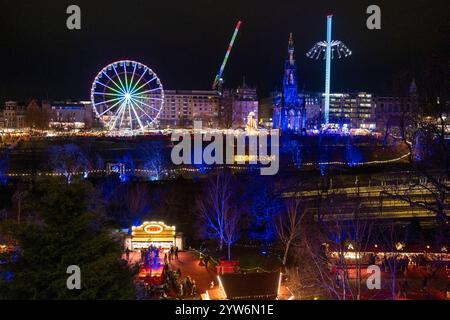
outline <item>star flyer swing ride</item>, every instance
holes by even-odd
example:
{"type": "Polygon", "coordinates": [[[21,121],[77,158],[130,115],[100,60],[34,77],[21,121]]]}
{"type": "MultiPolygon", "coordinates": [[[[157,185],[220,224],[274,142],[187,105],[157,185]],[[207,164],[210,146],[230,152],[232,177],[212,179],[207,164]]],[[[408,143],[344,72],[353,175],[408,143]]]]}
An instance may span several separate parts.
{"type": "Polygon", "coordinates": [[[327,15],[327,34],[326,41],[322,41],[318,42],[307,52],[306,57],[313,59],[319,59],[322,55],[326,62],[325,81],[325,92],[324,96],[325,98],[324,119],[326,127],[329,123],[330,92],[331,72],[331,58],[332,60],[337,53],[338,58],[347,57],[352,54],[351,50],[342,42],[338,40],[331,40],[332,28],[332,21],[333,15],[327,15]]]}

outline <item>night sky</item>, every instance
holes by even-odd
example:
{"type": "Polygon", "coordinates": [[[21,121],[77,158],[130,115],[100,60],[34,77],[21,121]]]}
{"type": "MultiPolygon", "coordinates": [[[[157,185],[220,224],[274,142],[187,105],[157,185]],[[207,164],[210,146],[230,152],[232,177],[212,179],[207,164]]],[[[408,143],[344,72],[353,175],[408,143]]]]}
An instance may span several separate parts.
{"type": "Polygon", "coordinates": [[[305,54],[314,43],[325,39],[326,13],[334,13],[333,38],[343,41],[353,52],[352,57],[333,61],[332,92],[364,90],[379,93],[387,91],[390,87],[392,77],[399,72],[416,72],[431,54],[450,55],[449,45],[450,36],[449,1],[412,0],[312,1],[195,0],[175,1],[171,0],[81,1],[45,1],[1,0],[1,50],[0,101],[33,97],[48,99],[88,99],[92,80],[101,68],[111,62],[121,59],[133,59],[148,65],[159,75],[165,89],[209,89],[221,63],[237,19],[243,22],[224,75],[226,87],[235,87],[241,83],[244,75],[248,84],[256,86],[260,96],[267,96],[269,92],[280,87],[289,31],[293,31],[300,86],[312,91],[323,90],[324,62],[307,59],[305,54]],[[82,11],[82,30],[69,31],[66,27],[66,7],[71,4],[78,4],[82,11]],[[366,7],[371,4],[378,4],[382,11],[382,29],[370,31],[366,27],[366,7]]]}

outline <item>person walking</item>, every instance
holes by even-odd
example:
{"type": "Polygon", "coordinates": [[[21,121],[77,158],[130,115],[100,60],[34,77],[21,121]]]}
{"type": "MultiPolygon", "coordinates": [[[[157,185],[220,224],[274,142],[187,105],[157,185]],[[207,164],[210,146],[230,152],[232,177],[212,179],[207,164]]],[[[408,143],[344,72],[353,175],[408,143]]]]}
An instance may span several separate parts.
{"type": "Polygon", "coordinates": [[[183,286],[184,288],[183,283],[181,280],[179,283],[179,293],[180,297],[182,297],[184,292],[183,291],[183,286]]]}
{"type": "Polygon", "coordinates": [[[130,251],[128,247],[127,247],[125,251],[126,255],[126,260],[129,261],[129,259],[130,251]]]}
{"type": "Polygon", "coordinates": [[[336,272],[336,285],[339,289],[341,286],[341,276],[339,270],[336,272]]]}
{"type": "Polygon", "coordinates": [[[426,274],[423,278],[422,283],[422,291],[428,294],[428,277],[426,274]]]}
{"type": "Polygon", "coordinates": [[[450,300],[450,281],[447,281],[447,284],[445,290],[444,288],[445,298],[448,300],[450,300]]]}
{"type": "Polygon", "coordinates": [[[178,262],[178,247],[176,246],[174,251],[175,257],[175,258],[178,262]]]}
{"type": "Polygon", "coordinates": [[[435,263],[434,262],[431,268],[431,278],[434,278],[437,272],[437,267],[435,263]]]}
{"type": "Polygon", "coordinates": [[[408,283],[406,278],[404,278],[400,283],[399,289],[399,293],[398,297],[401,298],[407,298],[407,291],[408,283]]]}
{"type": "Polygon", "coordinates": [[[185,280],[186,280],[185,284],[185,288],[186,294],[188,294],[189,295],[191,291],[192,284],[190,276],[187,276],[185,280]]]}

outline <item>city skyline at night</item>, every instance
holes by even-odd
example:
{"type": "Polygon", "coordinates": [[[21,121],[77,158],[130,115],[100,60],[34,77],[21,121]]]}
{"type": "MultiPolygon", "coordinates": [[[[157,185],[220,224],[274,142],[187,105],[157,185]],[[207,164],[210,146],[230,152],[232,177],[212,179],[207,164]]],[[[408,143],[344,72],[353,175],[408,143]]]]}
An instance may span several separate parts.
{"type": "Polygon", "coordinates": [[[287,35],[292,31],[295,37],[300,86],[310,91],[323,91],[323,64],[319,61],[310,61],[304,56],[313,42],[322,38],[325,31],[323,20],[327,13],[333,12],[335,17],[334,36],[343,39],[352,47],[353,54],[350,60],[335,65],[333,92],[369,90],[380,94],[392,91],[392,77],[406,72],[409,76],[416,74],[429,57],[436,53],[445,54],[445,30],[449,27],[437,2],[432,5],[424,1],[412,3],[385,3],[381,30],[369,30],[366,26],[366,5],[362,3],[355,6],[341,7],[332,2],[298,3],[283,2],[274,7],[263,5],[256,11],[252,11],[253,2],[219,5],[214,9],[208,1],[197,1],[193,6],[180,3],[172,8],[160,3],[146,5],[139,11],[137,2],[131,1],[128,5],[129,14],[125,16],[126,23],[116,23],[116,13],[121,10],[113,3],[106,5],[79,2],[82,13],[82,30],[69,30],[65,27],[66,7],[63,3],[57,5],[20,3],[12,7],[3,21],[6,30],[5,47],[1,54],[2,61],[8,61],[3,70],[10,76],[2,86],[1,96],[19,100],[31,97],[54,99],[88,99],[89,87],[98,68],[114,60],[129,59],[140,61],[158,70],[161,79],[169,89],[207,90],[219,67],[230,36],[232,25],[238,19],[244,21],[225,72],[225,87],[237,87],[244,75],[248,82],[258,88],[259,95],[264,98],[281,86],[279,76],[287,35]],[[100,13],[107,18],[97,25],[100,13]],[[144,12],[149,12],[150,19],[144,19],[144,12]],[[208,25],[214,25],[214,32],[209,31],[208,25]],[[383,48],[389,42],[389,51],[383,48]],[[40,61],[36,65],[30,61],[40,61]]]}
{"type": "MultiPolygon", "coordinates": [[[[288,319],[307,315],[356,318],[371,312],[380,316],[391,313],[387,308],[398,308],[407,319],[420,308],[430,313],[442,311],[450,297],[450,24],[448,1],[405,0],[387,1],[289,0],[273,1],[239,0],[130,1],[47,1],[3,0],[1,16],[0,90],[0,317],[10,308],[16,317],[25,309],[36,315],[40,305],[29,300],[65,302],[68,307],[58,317],[85,311],[83,306],[66,300],[100,300],[103,308],[126,320],[135,317],[166,319],[288,319]],[[434,301],[433,305],[401,301],[434,301]]],[[[53,303],[44,303],[45,312],[56,310],[53,303]]]]}

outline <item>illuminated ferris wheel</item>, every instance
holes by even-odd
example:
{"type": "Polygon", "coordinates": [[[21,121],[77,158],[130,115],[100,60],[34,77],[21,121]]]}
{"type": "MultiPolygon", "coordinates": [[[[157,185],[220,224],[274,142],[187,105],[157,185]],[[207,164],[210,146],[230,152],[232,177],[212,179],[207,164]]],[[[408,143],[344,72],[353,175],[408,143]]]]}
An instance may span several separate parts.
{"type": "Polygon", "coordinates": [[[96,76],[91,89],[91,101],[96,115],[108,130],[123,133],[129,133],[133,134],[150,128],[154,128],[157,124],[157,120],[164,104],[164,93],[162,83],[153,70],[141,63],[135,61],[125,60],[121,60],[110,64],[102,69],[96,76]]]}

